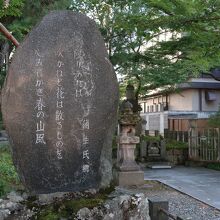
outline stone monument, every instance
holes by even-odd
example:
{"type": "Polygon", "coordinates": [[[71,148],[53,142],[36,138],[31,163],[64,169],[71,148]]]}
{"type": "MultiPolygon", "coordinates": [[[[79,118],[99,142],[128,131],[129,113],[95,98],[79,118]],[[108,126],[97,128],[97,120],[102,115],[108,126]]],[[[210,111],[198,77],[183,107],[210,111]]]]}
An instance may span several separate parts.
{"type": "Polygon", "coordinates": [[[121,128],[121,130],[119,138],[119,152],[121,152],[117,155],[120,155],[118,167],[119,168],[118,177],[118,184],[122,186],[136,185],[140,185],[144,183],[144,173],[136,162],[135,159],[135,152],[136,144],[140,143],[140,138],[136,136],[135,135],[135,126],[139,123],[141,119],[138,113],[133,113],[132,108],[132,104],[128,101],[127,101],[123,103],[122,110],[120,113],[119,123],[121,128]]]}
{"type": "Polygon", "coordinates": [[[114,71],[109,59],[102,37],[94,22],[84,15],[70,11],[53,11],[44,18],[28,35],[15,52],[3,90],[2,101],[2,109],[4,121],[12,147],[14,164],[24,185],[31,191],[38,194],[45,193],[75,191],[104,187],[108,185],[112,178],[111,147],[112,137],[115,129],[118,101],[118,85],[114,71]]]}
{"type": "Polygon", "coordinates": [[[123,101],[121,105],[122,109],[124,104],[124,103],[128,101],[132,104],[132,111],[135,113],[137,113],[141,111],[142,109],[138,102],[138,101],[135,96],[135,89],[133,85],[129,84],[128,84],[126,88],[126,100],[123,101]]]}
{"type": "MultiPolygon", "coordinates": [[[[123,110],[123,107],[126,102],[129,101],[132,105],[132,110],[134,114],[139,114],[142,109],[138,102],[138,100],[136,98],[135,89],[133,85],[129,84],[128,84],[126,88],[126,99],[122,101],[121,105],[120,106],[120,110],[124,111],[123,110]]],[[[135,127],[136,135],[139,136],[141,135],[142,129],[142,124],[140,119],[139,123],[137,123],[135,127]]]]}

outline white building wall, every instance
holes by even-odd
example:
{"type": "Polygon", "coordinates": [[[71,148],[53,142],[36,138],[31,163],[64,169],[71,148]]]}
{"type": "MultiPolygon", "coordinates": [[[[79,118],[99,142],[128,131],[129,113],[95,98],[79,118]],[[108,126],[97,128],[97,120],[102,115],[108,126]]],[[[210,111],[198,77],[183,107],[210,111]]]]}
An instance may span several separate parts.
{"type": "Polygon", "coordinates": [[[197,89],[193,89],[191,90],[190,90],[192,98],[192,111],[200,111],[200,104],[198,103],[200,102],[199,98],[200,100],[199,95],[199,90],[197,89]]]}
{"type": "Polygon", "coordinates": [[[161,135],[165,134],[164,133],[164,129],[168,129],[168,112],[157,112],[153,113],[142,113],[141,116],[147,122],[145,126],[145,130],[152,131],[158,130],[161,135]]]}
{"type": "Polygon", "coordinates": [[[196,104],[198,101],[197,99],[196,101],[197,92],[196,90],[190,89],[188,90],[180,91],[182,92],[178,93],[170,94],[169,97],[168,106],[169,104],[169,110],[172,111],[192,111],[194,107],[195,108],[196,108],[196,104]]]}

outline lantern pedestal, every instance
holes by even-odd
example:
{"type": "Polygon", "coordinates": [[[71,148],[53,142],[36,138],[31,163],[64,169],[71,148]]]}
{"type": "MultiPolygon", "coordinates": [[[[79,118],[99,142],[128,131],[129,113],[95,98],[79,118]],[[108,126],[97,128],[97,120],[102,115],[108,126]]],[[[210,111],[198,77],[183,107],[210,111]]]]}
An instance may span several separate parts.
{"type": "Polygon", "coordinates": [[[138,122],[139,122],[140,118],[139,114],[134,114],[132,111],[132,107],[131,103],[127,102],[126,101],[122,112],[121,113],[119,121],[121,129],[121,132],[118,140],[119,142],[119,154],[118,162],[119,160],[118,167],[118,174],[117,178],[119,186],[121,186],[142,185],[144,182],[144,173],[136,162],[135,159],[135,152],[136,144],[140,143],[140,138],[136,136],[135,135],[135,127],[138,122]]]}

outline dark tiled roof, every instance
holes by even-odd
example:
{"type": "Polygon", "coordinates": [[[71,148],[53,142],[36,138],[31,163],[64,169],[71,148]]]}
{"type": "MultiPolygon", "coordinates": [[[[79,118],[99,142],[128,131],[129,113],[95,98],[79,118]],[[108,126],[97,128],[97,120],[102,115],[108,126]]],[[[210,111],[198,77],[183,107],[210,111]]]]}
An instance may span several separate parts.
{"type": "Polygon", "coordinates": [[[188,89],[192,88],[197,89],[218,89],[216,90],[220,89],[220,83],[216,82],[217,83],[213,82],[189,82],[187,83],[183,83],[178,85],[178,88],[183,89],[188,89]]]}

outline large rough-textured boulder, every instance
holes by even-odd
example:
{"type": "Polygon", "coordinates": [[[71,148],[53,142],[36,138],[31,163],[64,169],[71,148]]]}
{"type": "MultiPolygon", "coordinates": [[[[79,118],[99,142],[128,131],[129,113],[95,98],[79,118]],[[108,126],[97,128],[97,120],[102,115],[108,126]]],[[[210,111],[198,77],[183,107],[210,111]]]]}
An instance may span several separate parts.
{"type": "Polygon", "coordinates": [[[108,185],[111,179],[111,141],[115,126],[118,101],[118,86],[114,72],[106,51],[103,40],[93,21],[83,15],[69,11],[55,11],[44,17],[40,24],[35,27],[17,49],[14,55],[4,87],[2,101],[2,107],[4,122],[11,141],[14,161],[24,185],[30,190],[37,193],[48,193],[60,191],[75,191],[101,187],[108,185]]]}
{"type": "Polygon", "coordinates": [[[126,194],[112,198],[113,199],[106,201],[103,206],[102,204],[100,207],[96,207],[91,210],[87,209],[89,208],[84,208],[80,209],[77,213],[77,218],[73,218],[75,219],[88,220],[98,220],[96,219],[111,220],[150,220],[149,211],[149,207],[148,200],[145,196],[145,195],[141,193],[142,194],[130,195],[126,194]]]}

